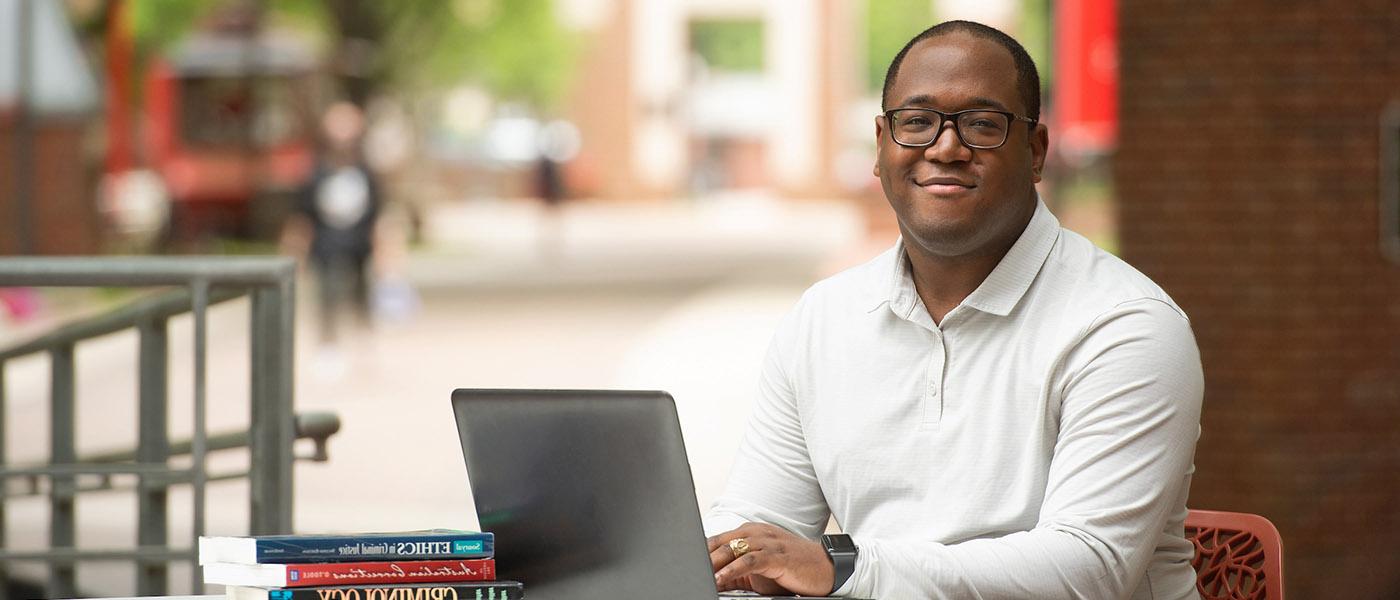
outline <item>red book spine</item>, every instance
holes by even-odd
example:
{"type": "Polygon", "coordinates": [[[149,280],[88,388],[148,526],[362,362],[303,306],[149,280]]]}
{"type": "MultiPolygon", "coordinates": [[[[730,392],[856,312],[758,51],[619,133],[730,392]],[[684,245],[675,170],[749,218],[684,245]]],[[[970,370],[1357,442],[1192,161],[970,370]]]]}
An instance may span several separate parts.
{"type": "Polygon", "coordinates": [[[286,587],[334,585],[411,583],[442,583],[496,580],[494,559],[474,559],[470,560],[443,560],[292,564],[286,564],[286,587]]]}

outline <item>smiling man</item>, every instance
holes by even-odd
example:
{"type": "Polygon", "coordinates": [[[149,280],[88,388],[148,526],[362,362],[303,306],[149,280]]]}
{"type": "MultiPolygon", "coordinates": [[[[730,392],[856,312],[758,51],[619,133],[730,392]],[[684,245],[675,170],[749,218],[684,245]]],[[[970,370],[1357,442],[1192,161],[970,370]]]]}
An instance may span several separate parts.
{"type": "Polygon", "coordinates": [[[875,260],[814,285],[779,326],[765,363],[756,405],[726,490],[705,519],[719,588],[878,598],[1196,598],[1191,546],[1182,533],[1203,388],[1200,360],[1187,317],[1159,287],[1128,265],[1060,226],[1035,192],[1048,149],[1048,130],[1039,120],[1039,83],[1034,64],[1020,44],[996,29],[958,20],[934,26],[911,40],[890,65],[875,129],[878,152],[875,171],[900,224],[901,240],[875,260]],[[821,535],[832,516],[845,533],[821,535]]]}

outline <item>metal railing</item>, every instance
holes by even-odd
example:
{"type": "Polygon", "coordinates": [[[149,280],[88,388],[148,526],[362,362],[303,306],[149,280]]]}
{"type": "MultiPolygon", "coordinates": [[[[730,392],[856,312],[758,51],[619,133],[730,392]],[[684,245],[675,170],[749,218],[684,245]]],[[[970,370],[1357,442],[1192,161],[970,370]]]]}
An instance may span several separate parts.
{"type": "MultiPolygon", "coordinates": [[[[0,552],[0,600],[6,583],[5,563],[12,560],[39,560],[49,563],[48,597],[75,597],[76,562],[86,560],[136,560],[138,596],[166,594],[168,561],[197,559],[197,538],[205,532],[205,484],[221,478],[249,477],[250,534],[291,533],[293,442],[299,436],[317,439],[317,455],[325,459],[325,439],[340,426],[335,415],[303,415],[298,421],[293,412],[294,261],[276,257],[57,257],[49,258],[0,258],[0,286],[88,286],[121,287],[176,286],[174,290],[135,302],[102,315],[62,326],[37,338],[0,351],[0,485],[0,543],[4,540],[4,501],[28,493],[8,494],[10,478],[23,477],[30,481],[29,493],[38,493],[41,478],[48,481],[50,543],[47,552],[0,552]],[[138,437],[135,450],[79,458],[75,450],[75,346],[80,342],[134,328],[138,333],[138,437]],[[207,311],[210,305],[246,296],[251,299],[251,417],[249,431],[212,436],[206,431],[207,311]],[[13,467],[4,458],[5,364],[15,358],[44,353],[50,357],[50,456],[47,465],[13,467]],[[134,549],[82,550],[75,548],[75,495],[87,491],[110,488],[113,475],[136,475],[138,502],[138,540],[134,549]],[[169,319],[193,312],[193,433],[188,442],[172,443],[167,434],[169,319]],[[193,487],[193,534],[188,547],[170,548],[166,528],[168,487],[179,484],[193,487]],[[250,449],[249,472],[211,476],[206,467],[209,451],[244,446],[250,449]],[[188,468],[171,467],[170,458],[186,453],[192,458],[188,468]],[[98,486],[78,487],[78,476],[99,476],[98,486]]],[[[192,569],[192,590],[201,589],[199,568],[192,569]]]]}

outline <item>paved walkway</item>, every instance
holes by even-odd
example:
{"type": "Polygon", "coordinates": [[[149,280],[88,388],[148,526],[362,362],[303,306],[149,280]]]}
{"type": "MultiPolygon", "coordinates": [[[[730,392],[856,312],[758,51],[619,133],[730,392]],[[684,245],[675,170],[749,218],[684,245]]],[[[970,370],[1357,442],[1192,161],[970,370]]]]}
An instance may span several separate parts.
{"type": "MultiPolygon", "coordinates": [[[[847,207],[825,204],[788,205],[737,202],[648,208],[589,206],[567,210],[552,223],[531,207],[470,205],[442,208],[429,218],[429,246],[399,263],[422,297],[416,311],[406,318],[347,332],[339,361],[328,360],[316,340],[311,289],[303,285],[298,316],[296,400],[298,410],[333,410],[342,416],[343,430],[331,439],[329,463],[297,463],[294,522],[298,531],[381,530],[476,526],[449,401],[451,389],[470,386],[659,388],[672,392],[678,403],[702,507],[720,491],[750,402],[760,363],[775,322],[806,288],[859,243],[859,228],[847,207]],[[553,230],[560,244],[543,244],[540,233],[553,230]]],[[[135,443],[134,335],[117,335],[79,347],[79,453],[135,443]]],[[[210,431],[247,426],[247,304],[239,301],[210,311],[210,431]]],[[[47,364],[38,358],[12,365],[7,373],[11,402],[5,450],[13,460],[42,460],[47,451],[47,364]]],[[[129,493],[108,493],[79,500],[80,546],[119,547],[134,541],[135,505],[129,493]]],[[[172,332],[171,431],[178,438],[190,432],[189,321],[176,321],[172,332]]],[[[209,534],[242,534],[247,528],[247,483],[213,483],[208,500],[209,534]]],[[[12,503],[7,520],[7,548],[37,548],[45,544],[47,515],[41,500],[12,503]]],[[[80,565],[83,592],[122,596],[134,590],[129,563],[80,565]]],[[[189,535],[189,494],[172,494],[171,534],[177,542],[189,535]]],[[[218,455],[214,470],[246,466],[246,454],[218,455]]],[[[186,591],[187,569],[174,568],[172,593],[186,591]]]]}

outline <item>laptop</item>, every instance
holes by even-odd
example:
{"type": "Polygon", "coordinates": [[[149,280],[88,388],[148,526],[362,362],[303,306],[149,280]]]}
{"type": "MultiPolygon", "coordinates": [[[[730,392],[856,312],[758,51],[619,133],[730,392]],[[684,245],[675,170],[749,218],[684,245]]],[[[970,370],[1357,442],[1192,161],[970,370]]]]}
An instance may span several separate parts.
{"type": "MultiPolygon", "coordinates": [[[[667,392],[653,391],[459,389],[452,393],[452,402],[480,526],[496,535],[497,577],[524,582],[530,600],[598,600],[662,598],[712,600],[717,597],[694,488],[674,401],[667,392]]],[[[724,593],[719,598],[771,598],[749,594],[724,593]]]]}

